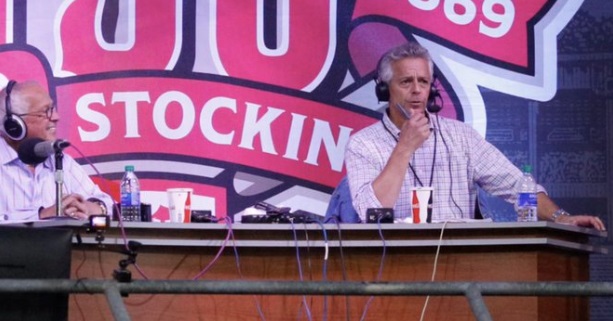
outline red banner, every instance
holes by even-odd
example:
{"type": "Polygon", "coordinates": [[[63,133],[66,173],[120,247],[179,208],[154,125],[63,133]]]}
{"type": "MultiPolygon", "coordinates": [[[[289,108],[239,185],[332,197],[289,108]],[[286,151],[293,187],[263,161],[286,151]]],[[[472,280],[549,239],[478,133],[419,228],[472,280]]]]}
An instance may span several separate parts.
{"type": "Polygon", "coordinates": [[[314,101],[293,96],[213,81],[155,77],[141,77],[79,82],[57,87],[61,116],[61,135],[78,144],[81,151],[90,157],[111,154],[142,153],[164,153],[193,156],[240,164],[302,179],[333,187],[340,179],[343,169],[344,147],[351,134],[356,130],[374,122],[372,118],[314,101]]]}

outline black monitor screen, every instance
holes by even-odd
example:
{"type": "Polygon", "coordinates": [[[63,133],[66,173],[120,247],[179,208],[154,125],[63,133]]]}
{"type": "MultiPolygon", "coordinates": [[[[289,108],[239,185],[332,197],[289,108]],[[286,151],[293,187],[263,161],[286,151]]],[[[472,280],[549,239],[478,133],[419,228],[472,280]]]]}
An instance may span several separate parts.
{"type": "MultiPolygon", "coordinates": [[[[0,279],[70,279],[70,274],[72,230],[67,228],[37,228],[0,226],[0,279]]],[[[5,320],[66,320],[68,313],[68,293],[4,293],[0,292],[0,319],[5,320]]]]}

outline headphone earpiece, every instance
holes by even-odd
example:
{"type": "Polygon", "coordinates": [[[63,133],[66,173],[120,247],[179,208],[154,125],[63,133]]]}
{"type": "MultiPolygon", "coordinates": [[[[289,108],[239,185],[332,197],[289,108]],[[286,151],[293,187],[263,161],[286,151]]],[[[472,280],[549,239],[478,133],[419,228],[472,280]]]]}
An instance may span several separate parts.
{"type": "Polygon", "coordinates": [[[442,100],[439,90],[435,87],[435,82],[433,81],[431,85],[427,103],[427,108],[428,112],[433,113],[437,113],[441,111],[442,107],[441,105],[437,104],[436,99],[442,100]]]}
{"type": "Polygon", "coordinates": [[[387,83],[382,81],[376,77],[375,80],[376,85],[375,90],[376,95],[379,102],[384,102],[389,101],[390,96],[388,84],[387,83]]]}
{"type": "Polygon", "coordinates": [[[21,117],[12,113],[11,100],[10,95],[13,88],[17,82],[11,79],[6,86],[5,111],[6,115],[3,123],[4,131],[10,140],[19,141],[25,138],[27,133],[27,127],[25,123],[21,117]]]}

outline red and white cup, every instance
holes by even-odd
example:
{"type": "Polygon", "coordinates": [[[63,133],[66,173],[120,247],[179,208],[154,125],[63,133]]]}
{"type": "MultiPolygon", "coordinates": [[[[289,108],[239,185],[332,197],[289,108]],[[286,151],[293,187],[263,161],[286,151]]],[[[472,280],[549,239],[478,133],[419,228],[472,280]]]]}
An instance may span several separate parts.
{"type": "Polygon", "coordinates": [[[169,217],[170,222],[179,223],[189,223],[191,220],[191,205],[193,193],[193,188],[167,188],[168,197],[168,201],[169,217]]]}
{"type": "Polygon", "coordinates": [[[413,223],[418,224],[431,222],[432,214],[433,191],[433,187],[411,187],[411,197],[412,211],[413,223]]]}

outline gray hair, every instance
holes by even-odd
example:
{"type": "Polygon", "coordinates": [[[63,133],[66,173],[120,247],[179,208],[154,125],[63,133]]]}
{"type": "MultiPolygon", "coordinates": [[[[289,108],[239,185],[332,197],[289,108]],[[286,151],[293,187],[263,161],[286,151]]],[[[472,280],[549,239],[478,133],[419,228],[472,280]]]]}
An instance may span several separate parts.
{"type": "Polygon", "coordinates": [[[431,77],[433,77],[434,68],[432,59],[427,49],[415,42],[409,42],[391,49],[384,54],[379,61],[377,68],[378,80],[387,83],[393,78],[392,63],[407,58],[420,58],[425,59],[428,63],[431,77]]]}
{"type": "MultiPolygon", "coordinates": [[[[21,83],[16,83],[13,87],[10,94],[10,100],[11,112],[14,114],[21,114],[28,113],[30,107],[27,95],[22,94],[24,89],[37,83],[32,81],[28,81],[21,83]]],[[[7,95],[5,86],[0,93],[0,119],[3,121],[6,115],[6,99],[7,95]]]]}

